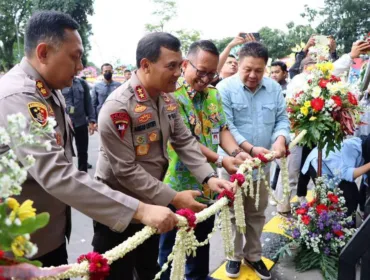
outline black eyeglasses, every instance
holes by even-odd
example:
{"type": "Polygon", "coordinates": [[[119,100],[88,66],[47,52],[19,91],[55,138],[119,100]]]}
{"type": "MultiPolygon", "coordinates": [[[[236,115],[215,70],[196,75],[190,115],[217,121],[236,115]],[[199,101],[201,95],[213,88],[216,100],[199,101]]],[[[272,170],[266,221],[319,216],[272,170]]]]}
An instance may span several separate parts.
{"type": "Polygon", "coordinates": [[[217,72],[215,73],[202,71],[196,68],[190,60],[188,60],[190,64],[196,71],[196,75],[201,78],[207,77],[208,79],[213,80],[218,78],[219,74],[217,72]]]}

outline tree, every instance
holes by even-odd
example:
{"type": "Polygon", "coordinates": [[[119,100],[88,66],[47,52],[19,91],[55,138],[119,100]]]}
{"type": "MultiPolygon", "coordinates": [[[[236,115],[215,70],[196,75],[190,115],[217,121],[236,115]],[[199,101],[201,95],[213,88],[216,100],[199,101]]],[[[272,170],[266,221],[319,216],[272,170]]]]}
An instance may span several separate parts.
{"type": "Polygon", "coordinates": [[[300,15],[305,18],[306,18],[311,22],[319,21],[317,28],[318,33],[325,35],[333,35],[337,42],[339,49],[348,52],[350,51],[353,43],[364,35],[368,33],[370,29],[370,0],[324,0],[324,8],[317,10],[311,8],[307,5],[305,5],[305,12],[300,15]]]}
{"type": "Polygon", "coordinates": [[[217,40],[215,39],[211,41],[216,45],[216,46],[220,53],[224,50],[229,43],[233,40],[233,37],[228,37],[221,39],[217,40]]]}
{"type": "Polygon", "coordinates": [[[184,55],[186,54],[192,42],[199,40],[201,33],[196,30],[191,30],[181,29],[176,31],[172,31],[167,29],[167,25],[177,14],[177,8],[176,1],[166,0],[153,0],[157,7],[152,13],[153,16],[157,18],[156,23],[153,24],[149,23],[145,24],[145,29],[149,32],[168,32],[173,34],[178,37],[181,43],[181,49],[184,55]]]}
{"type": "Polygon", "coordinates": [[[93,0],[66,0],[62,1],[58,0],[33,0],[33,11],[42,10],[54,10],[59,11],[70,14],[80,25],[79,31],[85,50],[82,60],[83,65],[87,65],[87,53],[91,50],[91,46],[89,40],[89,36],[92,35],[91,26],[88,21],[87,16],[89,15],[93,15],[94,12],[93,7],[93,0]]]}
{"type": "Polygon", "coordinates": [[[29,0],[14,0],[10,1],[0,1],[0,68],[5,71],[7,71],[12,68],[15,63],[19,61],[22,56],[23,47],[21,51],[21,43],[23,46],[23,38],[24,28],[25,22],[29,15],[31,10],[31,4],[29,0]],[[18,52],[18,48],[21,52],[20,58],[18,52]],[[17,57],[15,57],[14,53],[17,53],[17,57]]]}

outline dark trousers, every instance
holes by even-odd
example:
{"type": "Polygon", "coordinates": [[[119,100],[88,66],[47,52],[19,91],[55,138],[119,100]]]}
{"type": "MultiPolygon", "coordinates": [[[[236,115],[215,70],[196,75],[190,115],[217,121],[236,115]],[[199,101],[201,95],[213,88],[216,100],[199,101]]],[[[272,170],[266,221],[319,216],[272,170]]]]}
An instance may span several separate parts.
{"type": "Polygon", "coordinates": [[[276,163],[275,171],[273,177],[273,179],[271,183],[271,188],[274,190],[276,190],[276,188],[280,172],[281,171],[279,166],[276,163]]]}
{"type": "MultiPolygon", "coordinates": [[[[297,185],[297,196],[300,197],[306,197],[307,195],[307,189],[310,179],[310,175],[308,171],[306,174],[303,174],[300,170],[300,172],[297,185]]],[[[308,156],[314,147],[312,149],[306,146],[303,146],[302,149],[302,155],[300,169],[301,170],[308,156]]]]}
{"type": "MultiPolygon", "coordinates": [[[[338,186],[343,192],[343,195],[346,201],[345,205],[348,209],[346,214],[349,216],[355,214],[360,200],[360,194],[356,183],[354,182],[350,182],[345,180],[341,180],[338,186]]],[[[316,170],[310,164],[309,170],[309,174],[314,182],[317,175],[316,170]]]]}
{"type": "Polygon", "coordinates": [[[77,150],[78,158],[78,170],[83,171],[87,172],[88,168],[88,143],[89,139],[88,132],[88,126],[86,125],[82,125],[84,126],[74,127],[75,133],[75,138],[77,150]]]}
{"type": "Polygon", "coordinates": [[[54,250],[38,258],[37,258],[33,260],[37,260],[41,262],[43,267],[44,267],[58,266],[68,264],[68,256],[66,247],[66,243],[65,243],[61,245],[61,246],[54,250]]]}
{"type": "MultiPolygon", "coordinates": [[[[159,235],[154,235],[147,240],[136,249],[130,252],[123,257],[115,261],[111,265],[110,273],[106,280],[131,280],[135,279],[142,280],[152,280],[160,270],[157,262],[159,245],[159,235]]],[[[144,227],[142,224],[130,224],[123,233],[114,232],[104,225],[94,221],[94,235],[92,244],[95,251],[102,254],[120,244],[139,231],[144,227]]]]}
{"type": "MultiPolygon", "coordinates": [[[[197,248],[196,257],[189,257],[187,258],[185,275],[187,280],[204,280],[208,279],[209,269],[209,249],[210,247],[208,243],[207,245],[197,248]]],[[[160,235],[159,261],[161,267],[167,262],[168,257],[172,251],[175,241],[177,231],[176,229],[160,235]]],[[[208,234],[212,232],[214,225],[215,218],[213,216],[205,221],[196,225],[195,231],[195,235],[198,241],[203,242],[207,238],[208,234]]],[[[172,266],[168,266],[170,267],[161,275],[161,280],[169,280],[171,272],[172,266]]],[[[174,211],[174,207],[170,206],[170,210],[174,211]]]]}

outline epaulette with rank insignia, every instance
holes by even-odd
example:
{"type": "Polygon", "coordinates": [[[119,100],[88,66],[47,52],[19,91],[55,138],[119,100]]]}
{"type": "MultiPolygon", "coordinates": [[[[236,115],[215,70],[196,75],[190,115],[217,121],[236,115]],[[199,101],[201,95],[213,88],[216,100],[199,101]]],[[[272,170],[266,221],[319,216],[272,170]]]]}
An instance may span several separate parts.
{"type": "Polygon", "coordinates": [[[140,85],[139,85],[135,87],[135,94],[137,101],[142,102],[144,102],[148,100],[148,95],[144,88],[140,85]]]}
{"type": "Polygon", "coordinates": [[[50,91],[46,88],[44,84],[41,80],[37,80],[36,82],[36,86],[38,90],[44,98],[48,98],[50,95],[50,91]]]}

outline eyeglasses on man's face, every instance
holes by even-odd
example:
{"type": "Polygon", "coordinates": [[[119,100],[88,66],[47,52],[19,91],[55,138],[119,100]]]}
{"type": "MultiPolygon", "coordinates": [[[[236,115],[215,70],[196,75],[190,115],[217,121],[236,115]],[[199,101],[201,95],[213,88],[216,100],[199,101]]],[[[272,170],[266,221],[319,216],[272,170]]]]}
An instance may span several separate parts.
{"type": "Polygon", "coordinates": [[[189,64],[196,70],[196,74],[199,78],[203,78],[206,77],[210,80],[214,80],[214,79],[218,78],[219,74],[216,72],[210,72],[202,71],[196,68],[196,66],[189,60],[188,59],[189,64]]]}

